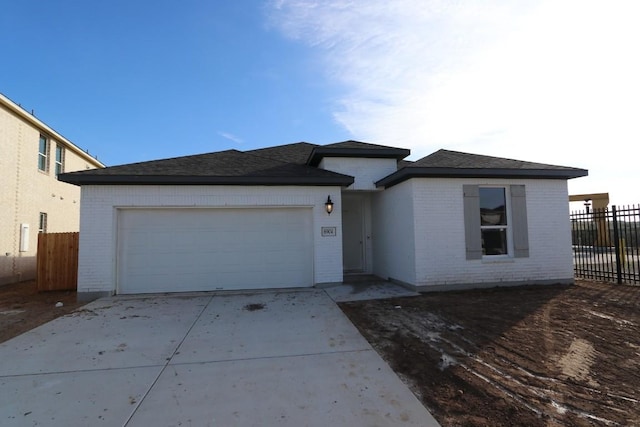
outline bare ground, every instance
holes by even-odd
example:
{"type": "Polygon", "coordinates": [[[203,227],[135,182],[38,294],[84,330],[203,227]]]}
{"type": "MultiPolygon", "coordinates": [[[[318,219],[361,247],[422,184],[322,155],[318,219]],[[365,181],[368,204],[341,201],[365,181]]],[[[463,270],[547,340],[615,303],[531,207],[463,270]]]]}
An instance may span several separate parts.
{"type": "Polygon", "coordinates": [[[545,286],[509,288],[428,294],[412,297],[340,304],[343,310],[382,356],[411,388],[443,426],[593,426],[640,425],[640,287],[597,283],[581,281],[574,286],[545,286]]]}
{"type": "Polygon", "coordinates": [[[35,280],[21,283],[0,286],[0,343],[1,343],[58,317],[70,313],[85,303],[76,303],[76,292],[68,291],[38,292],[35,280]],[[55,307],[58,302],[62,303],[63,307],[55,307]]]}

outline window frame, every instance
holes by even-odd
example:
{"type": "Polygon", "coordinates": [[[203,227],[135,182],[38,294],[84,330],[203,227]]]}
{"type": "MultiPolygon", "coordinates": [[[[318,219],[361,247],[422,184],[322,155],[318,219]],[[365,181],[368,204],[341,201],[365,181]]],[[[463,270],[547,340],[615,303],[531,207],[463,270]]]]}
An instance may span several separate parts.
{"type": "Polygon", "coordinates": [[[40,172],[47,173],[49,172],[49,163],[50,145],[50,141],[48,137],[40,133],[39,141],[38,154],[38,169],[40,172]],[[42,145],[42,144],[44,141],[44,151],[42,145]]]}
{"type": "Polygon", "coordinates": [[[48,216],[46,212],[40,212],[39,215],[39,226],[38,233],[46,233],[47,231],[48,216]]]}
{"type": "Polygon", "coordinates": [[[500,185],[478,185],[478,191],[479,203],[478,216],[482,215],[481,209],[482,189],[501,189],[503,192],[504,201],[505,205],[504,209],[505,220],[506,224],[490,225],[483,225],[480,219],[480,227],[482,255],[483,259],[513,258],[513,252],[512,219],[510,190],[508,186],[500,185]],[[484,245],[483,230],[505,230],[505,247],[506,253],[502,254],[487,254],[484,245]]]}
{"type": "Polygon", "coordinates": [[[58,143],[56,144],[55,157],[55,174],[56,178],[57,178],[59,174],[64,173],[65,159],[65,151],[66,151],[64,146],[58,143]],[[60,154],[60,158],[58,158],[58,154],[60,154]]]}
{"type": "MultiPolygon", "coordinates": [[[[479,213],[480,206],[479,197],[480,184],[462,184],[462,202],[464,226],[465,252],[467,260],[493,260],[526,258],[530,257],[528,217],[527,194],[526,184],[516,184],[494,185],[508,188],[507,196],[511,221],[511,255],[501,258],[495,255],[484,258],[482,252],[481,229],[481,219],[479,213]]],[[[492,186],[487,183],[482,186],[492,186]]]]}

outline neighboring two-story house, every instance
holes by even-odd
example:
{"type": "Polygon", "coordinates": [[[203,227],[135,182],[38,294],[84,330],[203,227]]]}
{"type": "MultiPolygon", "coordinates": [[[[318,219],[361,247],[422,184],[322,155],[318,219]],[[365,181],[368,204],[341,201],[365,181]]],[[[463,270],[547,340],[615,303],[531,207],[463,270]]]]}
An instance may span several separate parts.
{"type": "Polygon", "coordinates": [[[35,278],[38,232],[71,232],[79,230],[80,190],[77,186],[61,182],[57,178],[60,173],[105,167],[102,163],[84,151],[37,118],[0,93],[0,146],[3,150],[0,159],[0,285],[35,278]]]}

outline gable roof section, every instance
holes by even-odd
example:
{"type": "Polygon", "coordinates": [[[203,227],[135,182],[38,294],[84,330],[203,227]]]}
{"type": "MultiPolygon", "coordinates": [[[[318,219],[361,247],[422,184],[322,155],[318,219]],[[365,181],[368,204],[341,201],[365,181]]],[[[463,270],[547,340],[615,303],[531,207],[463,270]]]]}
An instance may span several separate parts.
{"type": "Polygon", "coordinates": [[[307,164],[313,166],[317,166],[324,157],[348,157],[371,158],[395,158],[397,161],[403,159],[410,154],[410,150],[393,147],[371,144],[351,140],[322,146],[317,146],[313,149],[308,158],[307,164]]]}
{"type": "Polygon", "coordinates": [[[61,174],[59,180],[78,185],[95,185],[122,184],[145,185],[149,184],[166,185],[330,185],[347,186],[353,183],[353,177],[304,165],[284,162],[234,150],[130,164],[99,169],[61,174]]]}
{"type": "Polygon", "coordinates": [[[396,172],[376,182],[377,187],[390,187],[411,178],[424,177],[486,178],[518,178],[541,179],[569,179],[588,175],[588,171],[583,169],[522,161],[453,151],[441,149],[432,154],[412,163],[406,165],[396,172]]]}

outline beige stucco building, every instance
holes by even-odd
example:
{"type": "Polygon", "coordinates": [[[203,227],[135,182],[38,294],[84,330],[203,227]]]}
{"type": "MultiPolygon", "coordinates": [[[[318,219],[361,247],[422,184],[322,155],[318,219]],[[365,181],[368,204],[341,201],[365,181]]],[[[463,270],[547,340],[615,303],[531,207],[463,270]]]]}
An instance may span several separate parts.
{"type": "Polygon", "coordinates": [[[58,173],[105,167],[102,163],[88,154],[11,100],[0,94],[0,145],[2,151],[0,161],[0,285],[35,278],[38,232],[70,232],[79,230],[80,188],[57,180],[58,173]]]}

